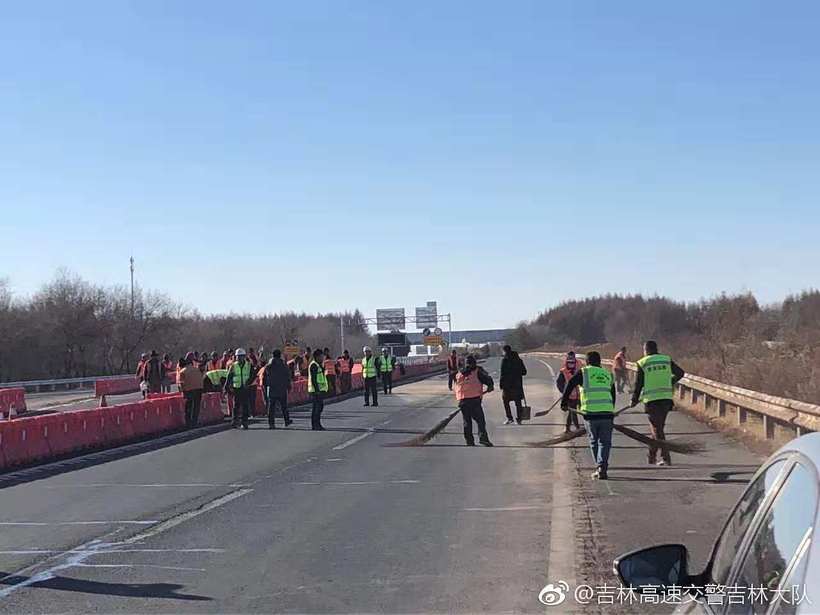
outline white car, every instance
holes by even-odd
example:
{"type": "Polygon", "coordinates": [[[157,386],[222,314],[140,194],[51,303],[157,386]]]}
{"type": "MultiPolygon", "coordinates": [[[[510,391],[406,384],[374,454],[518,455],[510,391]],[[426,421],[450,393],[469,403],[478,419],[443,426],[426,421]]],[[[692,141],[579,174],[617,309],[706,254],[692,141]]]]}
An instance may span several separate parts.
{"type": "Polygon", "coordinates": [[[768,459],[755,474],[745,492],[735,506],[717,539],[705,570],[693,575],[687,568],[688,554],[685,545],[669,544],[646,548],[620,556],[613,563],[614,571],[623,585],[640,594],[681,592],[688,600],[680,601],[675,614],[799,614],[820,613],[820,540],[813,540],[813,533],[818,526],[818,495],[820,488],[820,433],[812,433],[789,442],[768,459]]]}

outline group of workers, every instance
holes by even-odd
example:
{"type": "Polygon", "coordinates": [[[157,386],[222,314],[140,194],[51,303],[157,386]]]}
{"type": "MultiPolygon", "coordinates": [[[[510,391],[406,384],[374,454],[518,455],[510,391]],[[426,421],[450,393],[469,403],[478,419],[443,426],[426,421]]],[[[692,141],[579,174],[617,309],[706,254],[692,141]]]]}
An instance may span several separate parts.
{"type": "MultiPolygon", "coordinates": [[[[324,430],[321,419],[325,398],[352,390],[352,373],[355,362],[347,349],[334,359],[328,348],[313,350],[307,347],[303,355],[297,355],[285,362],[280,349],[275,349],[267,362],[263,350],[258,356],[252,347],[247,352],[239,347],[228,356],[228,350],[221,357],[214,351],[210,356],[206,353],[191,352],[174,363],[167,354],[160,360],[157,351],[142,354],[136,371],[143,395],[170,392],[172,379],[176,382],[185,399],[186,426],[193,427],[197,424],[203,392],[220,392],[227,395],[232,412],[234,428],[248,429],[252,410],[256,405],[257,389],[261,388],[268,415],[269,429],[276,429],[275,416],[278,411],[283,416],[285,427],[292,424],[288,409],[288,395],[294,380],[305,377],[312,404],[311,425],[313,430],[324,430]]],[[[365,406],[378,406],[378,384],[381,380],[384,395],[393,393],[393,374],[398,364],[387,348],[383,348],[381,355],[375,357],[371,348],[365,345],[361,361],[365,406]]]]}
{"type": "MultiPolygon", "coordinates": [[[[566,355],[556,380],[556,386],[561,394],[560,402],[562,410],[567,413],[565,429],[569,433],[572,427],[579,428],[579,416],[583,417],[589,437],[590,448],[596,467],[591,478],[607,480],[614,421],[616,414],[616,395],[629,385],[627,367],[626,348],[622,347],[613,359],[613,371],[603,368],[600,353],[593,351],[587,352],[585,365],[571,350],[566,355]]],[[[686,374],[669,356],[659,353],[657,342],[650,340],[644,343],[644,356],[637,361],[637,375],[631,391],[631,408],[643,403],[649,422],[652,439],[656,441],[665,441],[665,423],[674,403],[674,385],[686,374]]],[[[463,365],[454,350],[448,360],[449,388],[455,383],[456,395],[464,424],[464,437],[468,446],[474,446],[473,421],[477,423],[480,443],[491,447],[486,427],[486,421],[481,403],[482,395],[494,390],[493,380],[477,363],[473,355],[468,355],[463,365]]],[[[522,424],[521,402],[524,398],[523,379],[527,372],[523,359],[507,344],[500,368],[502,396],[506,417],[505,424],[522,424]],[[514,421],[511,412],[510,402],[516,403],[516,416],[514,421]]],[[[671,465],[670,452],[654,443],[649,447],[648,464],[671,465]]]]}

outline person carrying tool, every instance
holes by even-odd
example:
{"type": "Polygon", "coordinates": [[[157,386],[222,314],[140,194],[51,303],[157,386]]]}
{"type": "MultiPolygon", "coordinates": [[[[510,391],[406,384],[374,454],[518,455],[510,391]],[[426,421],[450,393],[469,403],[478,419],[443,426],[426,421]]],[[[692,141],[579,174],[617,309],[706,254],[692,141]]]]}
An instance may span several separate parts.
{"type": "Polygon", "coordinates": [[[455,385],[455,393],[459,409],[462,415],[464,436],[467,446],[475,446],[473,430],[473,421],[477,423],[479,435],[479,443],[488,447],[493,446],[488,436],[485,417],[482,405],[482,396],[494,390],[494,383],[492,379],[483,368],[477,365],[476,358],[472,355],[467,355],[465,367],[456,374],[455,385]]]}
{"type": "Polygon", "coordinates": [[[613,368],[616,384],[617,391],[623,394],[625,386],[629,388],[629,380],[626,362],[626,354],[627,350],[626,347],[622,347],[613,359],[613,368]]]}
{"type": "Polygon", "coordinates": [[[242,427],[247,430],[249,426],[249,419],[251,412],[250,402],[251,398],[250,390],[256,374],[247,358],[246,352],[241,348],[237,348],[235,352],[235,360],[227,371],[227,377],[224,391],[233,393],[234,400],[233,415],[233,428],[239,428],[241,419],[242,427]]]}
{"type": "Polygon", "coordinates": [[[276,408],[280,408],[286,428],[292,423],[288,409],[288,393],[291,389],[291,371],[281,357],[280,349],[274,349],[272,357],[264,369],[262,380],[262,385],[267,403],[269,429],[275,429],[275,416],[276,408]]]}
{"type": "Polygon", "coordinates": [[[506,416],[505,425],[514,424],[510,406],[510,402],[514,402],[516,409],[515,423],[521,425],[522,402],[524,398],[523,377],[527,375],[527,368],[517,352],[513,351],[510,345],[505,345],[503,349],[504,355],[501,361],[500,372],[500,387],[502,391],[502,400],[506,416]]]}
{"type": "MultiPolygon", "coordinates": [[[[559,391],[564,394],[567,384],[572,378],[582,367],[573,351],[568,351],[561,367],[556,381],[556,385],[559,391]]],[[[577,413],[568,411],[567,412],[565,432],[569,432],[572,424],[577,429],[580,427],[577,413]]],[[[570,392],[568,403],[568,409],[578,411],[579,395],[577,387],[570,392]]]]}
{"type": "Polygon", "coordinates": [[[145,376],[145,367],[148,361],[149,356],[148,353],[142,353],[136,369],[136,374],[138,381],[140,390],[142,394],[143,398],[145,398],[147,394],[147,384],[145,376]]]}
{"type": "Polygon", "coordinates": [[[326,429],[321,424],[321,415],[323,411],[324,404],[323,399],[328,390],[328,382],[321,363],[323,359],[323,352],[317,348],[313,354],[313,359],[308,368],[308,391],[311,397],[312,403],[312,409],[311,418],[312,430],[322,431],[326,429]]]}
{"type": "Polygon", "coordinates": [[[592,475],[593,479],[607,480],[615,410],[616,392],[613,375],[601,366],[601,358],[598,352],[592,351],[586,354],[588,365],[581,368],[566,384],[561,401],[562,410],[569,411],[570,396],[577,386],[579,392],[580,410],[585,420],[590,442],[590,448],[596,468],[592,475]]]}
{"type": "Polygon", "coordinates": [[[382,380],[384,394],[392,394],[392,377],[395,366],[395,360],[389,353],[388,348],[384,347],[382,350],[382,355],[376,359],[377,370],[382,380]]]}
{"type": "Polygon", "coordinates": [[[329,348],[325,348],[323,351],[324,358],[323,362],[323,366],[328,383],[328,396],[332,396],[336,395],[337,390],[336,386],[337,374],[339,370],[337,363],[331,356],[329,348]]]}
{"type": "Polygon", "coordinates": [[[370,406],[370,397],[372,394],[374,408],[378,406],[378,386],[377,377],[378,373],[375,359],[369,346],[363,347],[364,356],[361,361],[364,393],[364,406],[370,406]]]}
{"type": "Polygon", "coordinates": [[[452,350],[447,362],[448,380],[448,389],[452,391],[454,382],[459,369],[461,363],[458,357],[456,350],[452,350]]]}
{"type": "MultiPolygon", "coordinates": [[[[672,410],[674,403],[674,386],[686,373],[667,355],[659,354],[657,342],[649,339],[644,345],[644,356],[637,361],[637,373],[631,401],[632,408],[642,402],[649,420],[652,439],[665,440],[665,424],[668,414],[672,410]]],[[[658,446],[650,446],[647,463],[661,466],[671,464],[671,456],[668,450],[662,449],[661,459],[657,461],[658,446]]]]}
{"type": "Polygon", "coordinates": [[[185,401],[185,417],[186,427],[190,429],[196,426],[200,412],[204,381],[203,375],[198,366],[195,362],[186,358],[183,366],[179,374],[179,389],[183,394],[185,401]]]}
{"type": "Polygon", "coordinates": [[[342,393],[348,393],[352,387],[352,379],[351,374],[354,362],[348,350],[344,350],[342,355],[336,360],[339,367],[339,374],[340,388],[342,393]]]}

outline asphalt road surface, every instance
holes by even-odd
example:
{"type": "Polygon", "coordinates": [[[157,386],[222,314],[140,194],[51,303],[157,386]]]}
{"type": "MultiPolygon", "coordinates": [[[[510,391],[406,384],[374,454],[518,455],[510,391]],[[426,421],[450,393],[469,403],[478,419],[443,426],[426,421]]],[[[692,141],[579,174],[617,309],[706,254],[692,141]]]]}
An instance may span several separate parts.
{"type": "MultiPolygon", "coordinates": [[[[546,612],[537,596],[547,582],[615,586],[610,563],[617,553],[657,542],[685,542],[701,562],[728,510],[761,460],[680,412],[671,416],[668,436],[698,439],[709,447],[705,455],[674,458],[671,467],[648,466],[645,447],[616,433],[609,481],[591,482],[592,465],[585,438],[547,449],[526,446],[564,430],[560,408],[523,426],[505,426],[499,392],[484,398],[493,448],[465,448],[459,417],[431,444],[415,448],[384,447],[426,431],[455,407],[444,376],[398,387],[376,407],[364,407],[358,398],[325,407],[326,432],[310,432],[307,414],[298,412],[293,428],[269,431],[265,422],[255,422],[249,431],[202,429],[201,437],[110,461],[94,458],[57,467],[57,472],[30,472],[24,482],[0,490],[0,613],[79,612],[173,613],[182,612],[546,612]]],[[[552,374],[558,363],[529,357],[526,390],[534,411],[546,408],[556,397],[552,374]]],[[[574,605],[571,598],[554,612],[636,612],[640,606],[574,605]]],[[[644,415],[628,413],[619,421],[648,433],[644,415]]],[[[497,380],[497,358],[485,366],[497,380]]]]}

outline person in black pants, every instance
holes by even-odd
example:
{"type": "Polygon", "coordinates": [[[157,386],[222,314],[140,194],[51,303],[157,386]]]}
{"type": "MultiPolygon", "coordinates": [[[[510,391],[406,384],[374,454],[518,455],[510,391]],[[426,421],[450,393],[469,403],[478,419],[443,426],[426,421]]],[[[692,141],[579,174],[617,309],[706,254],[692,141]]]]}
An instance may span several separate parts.
{"type": "Polygon", "coordinates": [[[464,436],[467,446],[475,446],[472,424],[474,420],[478,427],[479,441],[483,446],[492,447],[493,445],[489,439],[486,426],[486,421],[482,405],[482,396],[495,388],[492,378],[478,365],[474,356],[468,354],[465,367],[457,374],[455,383],[458,405],[462,415],[464,436]]]}
{"type": "Polygon", "coordinates": [[[232,391],[234,396],[233,428],[238,428],[241,422],[244,429],[249,429],[250,403],[250,387],[256,375],[251,364],[247,359],[245,351],[239,347],[235,353],[236,360],[228,370],[225,387],[226,392],[232,391]]]}
{"type": "Polygon", "coordinates": [[[316,349],[313,354],[313,360],[310,364],[308,370],[308,389],[310,393],[312,402],[311,424],[313,430],[321,431],[325,430],[321,423],[321,415],[323,411],[324,404],[323,399],[328,390],[327,380],[322,365],[323,351],[316,349]]]}
{"type": "Polygon", "coordinates": [[[370,347],[364,347],[364,356],[361,361],[364,393],[364,406],[370,406],[370,397],[372,394],[373,402],[373,407],[378,406],[378,367],[376,363],[376,359],[373,355],[370,347]]]}
{"type": "Polygon", "coordinates": [[[377,359],[377,369],[382,380],[384,394],[392,394],[392,374],[394,367],[394,362],[393,357],[390,356],[387,348],[382,348],[382,356],[377,359]]]}
{"type": "Polygon", "coordinates": [[[262,384],[267,402],[269,429],[275,429],[275,414],[278,407],[283,417],[285,426],[289,426],[292,422],[289,415],[288,406],[288,393],[291,388],[291,371],[281,357],[280,349],[274,349],[272,358],[265,367],[262,384]]]}

